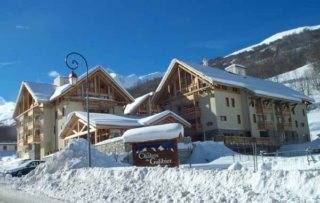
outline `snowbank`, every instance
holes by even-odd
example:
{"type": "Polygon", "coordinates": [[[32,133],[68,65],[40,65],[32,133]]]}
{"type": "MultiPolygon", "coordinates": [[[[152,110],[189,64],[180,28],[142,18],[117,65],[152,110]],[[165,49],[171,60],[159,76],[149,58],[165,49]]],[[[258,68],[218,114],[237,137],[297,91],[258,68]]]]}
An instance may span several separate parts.
{"type": "Polygon", "coordinates": [[[238,170],[238,168],[220,171],[183,169],[175,168],[159,168],[161,167],[139,168],[133,167],[120,170],[101,168],[85,168],[67,171],[60,177],[56,178],[51,176],[41,178],[37,185],[31,184],[19,185],[19,189],[34,193],[40,192],[52,197],[58,197],[73,202],[149,202],[153,201],[160,202],[279,202],[306,202],[318,201],[320,197],[320,188],[318,184],[320,180],[320,171],[282,171],[262,170],[255,173],[251,170],[244,169],[238,170]]]}
{"type": "Polygon", "coordinates": [[[124,142],[141,142],[159,140],[172,139],[176,138],[180,135],[183,135],[183,127],[181,124],[175,123],[172,123],[168,124],[152,126],[138,128],[127,130],[123,135],[124,142]]]}
{"type": "Polygon", "coordinates": [[[189,163],[195,164],[200,163],[207,163],[224,156],[227,156],[235,154],[232,150],[225,146],[223,142],[204,141],[206,142],[195,142],[194,145],[194,150],[190,158],[190,159],[189,163]]]}

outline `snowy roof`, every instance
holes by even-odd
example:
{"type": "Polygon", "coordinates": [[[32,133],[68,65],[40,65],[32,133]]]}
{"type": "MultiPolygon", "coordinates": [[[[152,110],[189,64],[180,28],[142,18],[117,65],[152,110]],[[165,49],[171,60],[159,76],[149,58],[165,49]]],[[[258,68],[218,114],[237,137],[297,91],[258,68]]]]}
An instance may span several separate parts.
{"type": "Polygon", "coordinates": [[[237,87],[246,89],[256,95],[270,97],[278,99],[291,101],[298,102],[306,101],[313,102],[314,100],[307,96],[284,85],[263,79],[235,74],[216,68],[203,66],[198,64],[188,63],[177,59],[173,59],[170,64],[168,69],[158,87],[155,93],[158,93],[162,88],[169,76],[171,71],[176,63],[180,64],[192,71],[209,82],[212,83],[216,82],[237,87]]]}
{"type": "Polygon", "coordinates": [[[159,113],[143,118],[140,119],[139,122],[145,125],[149,125],[155,122],[160,121],[168,116],[172,116],[176,118],[179,121],[186,126],[190,127],[191,125],[190,123],[180,116],[169,110],[166,110],[159,113]]]}
{"type": "MultiPolygon", "coordinates": [[[[150,125],[154,123],[155,122],[160,121],[169,115],[174,117],[183,124],[189,127],[191,124],[180,116],[168,110],[161,112],[153,115],[141,118],[142,117],[132,116],[123,116],[111,114],[99,113],[90,113],[90,124],[95,126],[99,125],[110,126],[121,126],[136,127],[150,125]]],[[[85,121],[87,120],[87,113],[85,112],[80,111],[76,111],[69,114],[66,123],[74,116],[76,116],[85,121]]]]}
{"type": "MultiPolygon", "coordinates": [[[[100,125],[107,126],[116,126],[123,127],[121,126],[128,127],[136,127],[143,126],[141,125],[143,124],[139,123],[139,119],[132,117],[120,116],[112,114],[96,113],[90,113],[90,124],[96,126],[100,125]]],[[[67,120],[71,119],[71,117],[75,115],[81,119],[85,121],[87,121],[87,113],[85,112],[76,111],[68,115],[68,119],[67,120]]]]}
{"type": "Polygon", "coordinates": [[[131,114],[135,112],[142,103],[143,103],[149,98],[153,95],[153,92],[151,92],[141,96],[134,99],[134,102],[130,103],[131,104],[126,105],[124,112],[124,114],[131,114]]]}
{"type": "Polygon", "coordinates": [[[298,34],[306,30],[315,30],[320,29],[320,25],[315,25],[317,26],[309,26],[301,27],[285,31],[275,34],[259,43],[245,48],[234,52],[226,56],[227,57],[229,56],[238,54],[244,52],[253,50],[256,47],[265,44],[267,45],[275,41],[283,38],[286,36],[294,34],[298,34]]]}
{"type": "Polygon", "coordinates": [[[183,134],[183,127],[181,124],[175,123],[172,123],[168,124],[152,126],[137,128],[128,130],[122,135],[124,142],[142,142],[160,140],[164,140],[173,139],[178,137],[183,134]]]}
{"type": "MultiPolygon", "coordinates": [[[[18,97],[16,103],[17,105],[21,97],[22,86],[23,87],[25,86],[32,96],[37,102],[50,102],[56,99],[71,89],[72,85],[68,84],[63,85],[58,87],[52,84],[41,83],[31,82],[22,82],[18,95],[18,97]]],[[[105,73],[105,74],[127,97],[132,101],[134,100],[132,96],[115,80],[111,77],[109,73],[100,66],[96,66],[96,67],[89,69],[89,75],[92,74],[97,71],[100,70],[105,73]]],[[[83,73],[78,79],[77,83],[80,82],[85,79],[86,73],[83,73]]],[[[16,108],[15,111],[13,112],[16,112],[16,108]]]]}
{"type": "MultiPolygon", "coordinates": [[[[97,126],[104,126],[125,127],[139,127],[151,125],[164,119],[168,116],[172,116],[176,118],[178,122],[180,122],[184,125],[188,127],[192,126],[191,125],[190,123],[178,115],[168,110],[167,110],[157,114],[141,118],[142,117],[132,116],[127,116],[125,115],[123,116],[111,114],[97,113],[90,113],[90,124],[96,127],[97,126]]],[[[80,111],[77,111],[70,113],[67,118],[67,120],[63,129],[64,129],[61,133],[60,136],[63,134],[64,130],[67,129],[67,126],[71,125],[71,121],[75,116],[81,119],[85,122],[87,121],[87,113],[85,112],[80,111]]]]}
{"type": "MultiPolygon", "coordinates": [[[[122,90],[122,91],[129,99],[133,101],[135,99],[112,77],[111,76],[105,69],[100,66],[97,66],[90,69],[89,70],[89,75],[92,74],[97,71],[100,70],[105,73],[105,74],[118,88],[122,90]]],[[[69,90],[72,86],[73,85],[67,84],[57,88],[56,89],[55,91],[50,98],[50,100],[53,100],[57,98],[69,90]]],[[[77,83],[80,82],[86,78],[86,73],[85,73],[78,77],[78,79],[77,83]]]]}
{"type": "Polygon", "coordinates": [[[40,83],[30,82],[22,82],[22,86],[23,84],[28,90],[35,100],[39,102],[45,102],[49,101],[51,96],[54,92],[55,90],[55,86],[51,84],[40,83]]]}

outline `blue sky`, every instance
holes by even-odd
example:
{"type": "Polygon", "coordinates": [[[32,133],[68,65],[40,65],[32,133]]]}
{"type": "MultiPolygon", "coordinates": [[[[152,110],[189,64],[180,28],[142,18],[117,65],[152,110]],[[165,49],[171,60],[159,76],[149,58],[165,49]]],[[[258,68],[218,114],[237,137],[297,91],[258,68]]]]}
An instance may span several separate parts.
{"type": "Polygon", "coordinates": [[[120,74],[145,74],[156,71],[164,71],[172,58],[180,58],[199,63],[203,57],[212,58],[224,55],[257,42],[275,33],[300,26],[320,24],[320,1],[252,1],[190,1],[149,1],[116,1],[106,0],[96,1],[63,1],[57,0],[29,1],[0,1],[0,96],[9,101],[15,101],[22,80],[52,83],[52,78],[47,74],[51,71],[56,71],[63,75],[69,73],[64,64],[65,55],[71,51],[78,51],[86,56],[90,66],[100,64],[111,69],[120,74]]]}

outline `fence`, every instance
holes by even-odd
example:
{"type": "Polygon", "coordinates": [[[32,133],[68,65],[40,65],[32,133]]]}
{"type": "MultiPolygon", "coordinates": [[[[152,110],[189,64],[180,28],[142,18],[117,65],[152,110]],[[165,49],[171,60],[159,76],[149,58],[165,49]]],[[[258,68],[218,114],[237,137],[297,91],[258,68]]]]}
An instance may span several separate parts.
{"type": "Polygon", "coordinates": [[[307,148],[304,150],[298,150],[278,151],[270,153],[262,150],[258,151],[256,146],[252,145],[251,154],[245,154],[237,153],[233,155],[233,163],[238,162],[242,164],[247,168],[251,168],[255,171],[262,168],[264,169],[285,170],[320,170],[320,148],[307,148]]]}

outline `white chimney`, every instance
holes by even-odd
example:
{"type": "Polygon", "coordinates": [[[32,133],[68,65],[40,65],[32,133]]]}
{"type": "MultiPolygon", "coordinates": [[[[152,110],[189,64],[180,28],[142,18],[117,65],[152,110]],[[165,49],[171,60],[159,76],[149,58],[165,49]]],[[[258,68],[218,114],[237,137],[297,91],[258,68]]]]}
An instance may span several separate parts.
{"type": "Polygon", "coordinates": [[[74,85],[76,84],[78,78],[75,72],[74,71],[70,71],[72,72],[70,73],[68,79],[69,77],[69,84],[74,85]]]}
{"type": "Polygon", "coordinates": [[[242,65],[238,64],[233,64],[225,68],[225,71],[227,71],[231,73],[241,75],[246,76],[246,67],[242,65]]]}
{"type": "Polygon", "coordinates": [[[69,83],[68,78],[68,77],[63,76],[59,76],[55,78],[53,82],[54,85],[59,87],[60,86],[64,85],[69,83]]]}
{"type": "Polygon", "coordinates": [[[208,61],[208,59],[207,58],[203,58],[202,61],[202,65],[205,66],[209,66],[208,61]]]}

